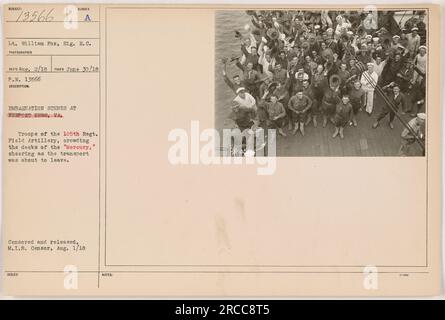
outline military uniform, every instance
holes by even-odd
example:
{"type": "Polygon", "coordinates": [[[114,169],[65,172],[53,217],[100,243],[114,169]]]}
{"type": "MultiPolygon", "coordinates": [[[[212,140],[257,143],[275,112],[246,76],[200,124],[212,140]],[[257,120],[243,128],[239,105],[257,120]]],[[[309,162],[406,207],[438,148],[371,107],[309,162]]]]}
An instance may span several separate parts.
{"type": "Polygon", "coordinates": [[[335,113],[335,109],[336,105],[340,100],[340,90],[338,89],[327,88],[324,92],[324,93],[321,106],[321,110],[323,114],[323,115],[331,117],[335,113]]]}
{"type": "Polygon", "coordinates": [[[296,123],[303,123],[306,121],[307,111],[305,113],[304,111],[309,109],[310,108],[312,104],[312,100],[304,94],[301,99],[296,95],[291,97],[288,103],[288,106],[292,113],[292,118],[295,124],[296,123]]]}
{"type": "Polygon", "coordinates": [[[279,128],[282,128],[286,123],[286,116],[281,117],[277,119],[274,119],[275,117],[284,114],[282,113],[286,114],[286,110],[281,102],[278,101],[275,103],[270,102],[266,103],[266,109],[268,117],[268,126],[279,128]]]}
{"type": "Polygon", "coordinates": [[[337,127],[345,127],[349,121],[351,117],[352,110],[352,106],[350,102],[349,102],[345,104],[343,102],[339,102],[341,103],[338,103],[335,110],[334,121],[334,125],[337,127]]]}
{"type": "MultiPolygon", "coordinates": [[[[403,111],[405,108],[405,98],[404,94],[400,92],[396,97],[394,93],[395,92],[389,92],[391,93],[387,94],[389,100],[395,108],[397,112],[401,107],[403,111]]],[[[381,121],[384,118],[389,114],[389,119],[390,123],[392,123],[394,119],[395,115],[394,111],[391,110],[390,107],[385,104],[384,104],[379,115],[377,119],[377,122],[381,121]]]]}
{"type": "Polygon", "coordinates": [[[378,76],[376,72],[369,73],[369,71],[364,71],[363,73],[360,81],[362,85],[362,87],[366,94],[366,113],[371,114],[373,109],[374,95],[374,91],[375,85],[377,85],[378,80],[378,76]]]}
{"type": "Polygon", "coordinates": [[[234,120],[241,132],[245,130],[246,129],[251,128],[254,123],[253,120],[257,119],[256,118],[256,111],[252,109],[238,108],[237,110],[232,111],[230,115],[229,116],[230,119],[234,120]]]}
{"type": "MultiPolygon", "coordinates": [[[[409,155],[410,147],[414,142],[415,144],[416,138],[412,134],[406,127],[402,132],[401,135],[401,145],[399,151],[399,155],[402,156],[407,156],[409,155]]],[[[408,123],[408,125],[413,131],[417,136],[419,136],[421,132],[422,126],[418,123],[417,118],[412,118],[408,123]]]]}
{"type": "Polygon", "coordinates": [[[360,108],[364,107],[365,105],[366,99],[366,95],[363,89],[359,88],[360,89],[352,88],[350,92],[349,91],[350,102],[352,106],[353,114],[357,114],[360,108]]]}

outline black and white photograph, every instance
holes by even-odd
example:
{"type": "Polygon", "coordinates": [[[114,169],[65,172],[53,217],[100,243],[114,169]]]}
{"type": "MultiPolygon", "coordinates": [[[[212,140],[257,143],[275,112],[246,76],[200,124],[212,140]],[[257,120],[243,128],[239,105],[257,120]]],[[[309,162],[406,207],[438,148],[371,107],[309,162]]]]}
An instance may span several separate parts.
{"type": "Polygon", "coordinates": [[[238,129],[242,132],[253,129],[276,130],[276,156],[284,157],[307,156],[361,156],[366,157],[389,156],[425,156],[426,98],[426,75],[428,68],[428,10],[422,10],[314,10],[216,10],[215,83],[215,125],[217,130],[238,129]]]}

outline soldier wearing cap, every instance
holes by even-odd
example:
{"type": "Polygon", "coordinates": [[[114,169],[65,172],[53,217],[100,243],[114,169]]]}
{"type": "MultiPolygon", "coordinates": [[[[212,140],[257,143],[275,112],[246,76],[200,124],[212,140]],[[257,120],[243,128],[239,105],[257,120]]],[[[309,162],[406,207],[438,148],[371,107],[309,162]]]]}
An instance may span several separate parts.
{"type": "Polygon", "coordinates": [[[245,57],[245,64],[251,62],[253,66],[253,69],[258,70],[259,70],[258,65],[259,56],[257,51],[257,47],[255,46],[250,46],[250,52],[247,50],[246,45],[247,44],[242,44],[241,46],[241,50],[245,57]]]}
{"type": "Polygon", "coordinates": [[[326,127],[328,118],[333,122],[333,117],[335,112],[335,108],[336,104],[340,101],[341,92],[340,87],[340,79],[337,75],[338,83],[330,80],[328,86],[324,89],[322,98],[321,103],[321,110],[323,117],[323,127],[326,127]]]}
{"type": "Polygon", "coordinates": [[[366,94],[362,88],[361,89],[361,84],[359,80],[356,80],[353,85],[349,93],[350,101],[350,102],[352,106],[352,124],[356,127],[357,125],[356,116],[360,110],[364,109],[366,105],[366,94]]]}
{"type": "Polygon", "coordinates": [[[388,99],[395,110],[391,108],[385,104],[382,108],[380,113],[376,121],[372,126],[374,129],[378,127],[381,120],[384,119],[389,113],[389,128],[394,129],[393,123],[395,116],[395,111],[397,112],[399,109],[404,110],[405,106],[406,99],[403,93],[401,93],[399,85],[395,84],[396,83],[392,83],[382,88],[384,90],[389,91],[387,95],[388,99]]]}
{"type": "Polygon", "coordinates": [[[286,85],[286,84],[288,80],[288,74],[286,69],[284,69],[280,63],[276,63],[274,68],[273,69],[273,80],[274,82],[278,82],[282,85],[286,85]]]}
{"type": "Polygon", "coordinates": [[[349,96],[347,94],[343,95],[341,100],[336,106],[334,118],[334,123],[335,129],[334,133],[332,137],[336,138],[339,133],[341,139],[345,138],[344,137],[343,132],[345,127],[351,119],[352,115],[352,106],[349,100],[349,96]]]}
{"type": "Polygon", "coordinates": [[[338,76],[339,76],[341,80],[341,84],[340,85],[342,90],[345,90],[346,85],[347,86],[349,79],[351,76],[350,72],[347,69],[347,64],[344,62],[340,64],[340,67],[338,71],[336,72],[338,76]]]}
{"type": "Polygon", "coordinates": [[[402,67],[396,75],[396,82],[400,85],[400,89],[404,92],[408,92],[407,91],[412,85],[412,80],[414,72],[414,66],[412,62],[413,61],[406,59],[408,60],[405,60],[403,65],[402,67]]]}
{"type": "Polygon", "coordinates": [[[399,156],[408,156],[410,153],[410,148],[412,144],[416,142],[416,137],[420,139],[424,139],[424,135],[422,132],[426,119],[426,113],[418,113],[416,117],[412,119],[408,122],[408,126],[412,129],[412,132],[406,128],[402,131],[401,136],[401,145],[399,151],[399,156]]]}
{"type": "Polygon", "coordinates": [[[374,70],[377,74],[380,80],[383,70],[386,65],[388,57],[386,57],[383,61],[381,56],[377,55],[374,60],[374,58],[373,57],[372,61],[374,64],[374,70]]]}
{"type": "Polygon", "coordinates": [[[351,27],[351,23],[345,18],[340,15],[339,14],[336,18],[337,25],[335,31],[340,33],[344,30],[348,31],[351,27]]]}
{"type": "Polygon", "coordinates": [[[349,60],[348,70],[350,74],[350,76],[355,75],[358,77],[360,77],[361,74],[359,69],[356,67],[357,59],[356,61],[353,57],[351,60],[349,60]]]}
{"type": "Polygon", "coordinates": [[[326,61],[332,62],[333,58],[333,52],[331,48],[327,47],[327,45],[325,42],[321,42],[320,47],[320,56],[326,61]]]}
{"type": "Polygon", "coordinates": [[[409,51],[411,58],[415,55],[420,45],[420,37],[418,34],[418,28],[416,27],[414,27],[411,29],[411,33],[410,33],[406,35],[407,41],[407,50],[409,51]]]}
{"type": "Polygon", "coordinates": [[[399,53],[397,53],[393,55],[395,56],[388,56],[387,62],[385,67],[382,72],[382,79],[381,83],[382,85],[386,85],[390,83],[391,82],[395,82],[397,77],[397,73],[399,72],[402,67],[404,63],[404,59],[402,57],[399,53]]]}
{"type": "Polygon", "coordinates": [[[281,50],[279,54],[275,59],[276,60],[276,64],[280,64],[282,68],[286,70],[288,67],[288,57],[287,59],[286,51],[282,50],[281,50]]]}
{"type": "Polygon", "coordinates": [[[265,106],[265,110],[266,112],[267,118],[266,122],[268,127],[277,128],[279,133],[283,136],[287,136],[286,135],[283,130],[283,128],[286,122],[286,111],[282,103],[278,101],[279,98],[277,94],[273,93],[270,96],[270,102],[264,101],[270,92],[266,90],[261,98],[260,104],[265,106]]]}
{"type": "Polygon", "coordinates": [[[370,63],[373,60],[369,51],[366,43],[362,43],[360,47],[359,53],[356,57],[356,59],[364,64],[370,63]]]}
{"type": "Polygon", "coordinates": [[[416,70],[414,71],[412,83],[414,84],[421,81],[422,75],[425,75],[426,71],[427,56],[426,53],[427,47],[422,45],[423,46],[419,46],[418,53],[415,58],[414,61],[414,65],[416,66],[416,70]]]}
{"type": "MultiPolygon", "coordinates": [[[[309,75],[313,75],[316,70],[317,66],[318,66],[316,62],[313,61],[311,56],[309,55],[308,54],[305,58],[305,61],[303,65],[304,68],[304,72],[309,75]]],[[[295,59],[297,59],[296,57],[295,59]]]]}
{"type": "Polygon", "coordinates": [[[295,74],[294,78],[292,80],[291,94],[294,95],[300,90],[302,90],[303,84],[303,83],[305,80],[309,80],[309,76],[308,74],[304,72],[304,68],[302,67],[298,69],[298,70],[295,74]]]}
{"type": "Polygon", "coordinates": [[[368,12],[367,16],[366,17],[363,21],[362,23],[364,28],[366,32],[371,33],[372,33],[376,31],[378,26],[377,17],[377,12],[375,15],[371,12],[368,12]]]}
{"type": "Polygon", "coordinates": [[[397,35],[393,35],[392,38],[392,47],[397,47],[399,45],[400,37],[400,36],[396,34],[397,35]]]}
{"type": "Polygon", "coordinates": [[[258,85],[260,78],[260,73],[256,70],[253,67],[253,63],[251,62],[247,62],[246,66],[239,66],[243,71],[243,75],[245,88],[250,94],[254,96],[258,96],[258,85]]]}
{"type": "Polygon", "coordinates": [[[367,34],[365,37],[365,40],[367,44],[373,43],[372,42],[372,38],[373,38],[371,34],[367,34]]]}
{"type": "Polygon", "coordinates": [[[288,88],[284,85],[279,84],[281,83],[277,83],[277,86],[271,92],[271,94],[273,94],[277,96],[279,102],[283,105],[286,110],[286,122],[288,123],[289,129],[290,130],[292,130],[292,121],[290,112],[287,108],[289,99],[290,97],[288,88]]]}
{"type": "Polygon", "coordinates": [[[273,76],[273,73],[270,67],[271,66],[273,61],[271,55],[270,51],[267,47],[267,46],[262,45],[263,43],[262,41],[262,43],[260,46],[261,50],[261,54],[259,59],[258,62],[260,66],[261,64],[261,68],[263,72],[263,73],[271,77],[273,76]]]}
{"type": "Polygon", "coordinates": [[[392,37],[391,50],[394,54],[400,53],[401,54],[406,52],[407,50],[400,42],[401,37],[399,35],[395,35],[392,37]]]}
{"type": "Polygon", "coordinates": [[[374,64],[371,62],[367,64],[367,66],[368,70],[364,71],[361,77],[360,81],[362,85],[362,89],[365,91],[366,95],[366,108],[365,110],[370,116],[373,110],[374,98],[374,90],[376,85],[378,81],[378,76],[376,72],[374,70],[374,64]]]}
{"type": "Polygon", "coordinates": [[[253,109],[248,109],[241,107],[239,103],[235,101],[234,100],[231,108],[231,112],[228,118],[234,121],[241,132],[252,127],[256,122],[257,120],[257,115],[255,110],[253,109]]]}
{"type": "Polygon", "coordinates": [[[326,28],[326,38],[330,38],[333,39],[334,35],[334,31],[330,26],[327,30],[326,28]]]}
{"type": "Polygon", "coordinates": [[[334,53],[337,52],[338,52],[337,40],[332,36],[328,38],[325,37],[324,39],[324,43],[325,41],[327,47],[331,49],[334,53]]]}
{"type": "Polygon", "coordinates": [[[252,109],[256,111],[257,107],[256,106],[256,101],[254,97],[251,94],[247,93],[245,88],[242,87],[237,89],[236,93],[237,95],[234,99],[234,101],[238,103],[241,108],[250,109],[252,109]]]}

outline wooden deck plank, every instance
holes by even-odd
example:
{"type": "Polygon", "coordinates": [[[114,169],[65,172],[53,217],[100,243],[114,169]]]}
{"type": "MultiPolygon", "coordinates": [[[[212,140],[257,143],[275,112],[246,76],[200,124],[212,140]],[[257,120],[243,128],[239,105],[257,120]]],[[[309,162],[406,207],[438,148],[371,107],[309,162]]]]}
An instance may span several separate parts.
{"type": "Polygon", "coordinates": [[[348,152],[354,156],[359,156],[362,154],[359,152],[360,148],[359,149],[360,141],[360,129],[359,127],[355,127],[348,124],[348,125],[345,129],[345,139],[344,141],[347,145],[348,150],[351,150],[348,152]]]}
{"type": "Polygon", "coordinates": [[[344,155],[340,137],[338,134],[336,138],[332,138],[332,134],[333,134],[335,130],[333,125],[331,124],[330,124],[326,127],[330,132],[330,142],[331,150],[333,150],[332,155],[333,156],[342,156],[344,155]]]}

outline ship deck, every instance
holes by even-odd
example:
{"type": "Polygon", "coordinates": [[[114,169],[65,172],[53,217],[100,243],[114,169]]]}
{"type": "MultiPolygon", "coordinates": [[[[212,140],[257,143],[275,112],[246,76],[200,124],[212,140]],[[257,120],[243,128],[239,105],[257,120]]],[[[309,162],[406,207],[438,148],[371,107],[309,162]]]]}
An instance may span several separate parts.
{"type": "MultiPolygon", "coordinates": [[[[399,149],[401,144],[401,133],[404,127],[396,117],[394,121],[394,129],[389,128],[389,115],[381,121],[379,126],[374,130],[372,126],[385,102],[377,94],[374,101],[374,108],[373,112],[370,116],[364,111],[359,112],[357,116],[357,127],[347,125],[344,130],[344,139],[340,139],[340,137],[332,138],[334,127],[329,121],[327,126],[323,129],[321,116],[318,116],[318,126],[314,127],[312,122],[305,126],[305,134],[303,137],[299,131],[295,136],[285,127],[286,138],[277,134],[276,151],[276,155],[281,157],[310,156],[361,156],[365,157],[386,156],[398,156],[399,149]]],[[[410,148],[408,156],[422,156],[422,151],[418,143],[413,143],[410,148]]],[[[413,117],[407,112],[401,117],[407,122],[413,117]]],[[[230,112],[230,105],[228,105],[224,113],[228,115],[230,112]]]]}
{"type": "MultiPolygon", "coordinates": [[[[321,125],[321,116],[318,117],[318,125],[315,129],[312,123],[308,124],[305,128],[305,137],[298,132],[294,137],[286,128],[287,137],[277,136],[277,156],[364,156],[368,157],[379,156],[397,156],[401,143],[401,133],[404,127],[396,117],[394,121],[394,129],[389,128],[389,115],[381,121],[379,127],[373,130],[372,125],[375,121],[384,103],[381,98],[377,96],[374,101],[374,109],[371,116],[362,111],[357,116],[358,127],[348,126],[344,129],[344,140],[338,136],[334,139],[332,135],[334,131],[334,126],[330,122],[324,129],[321,125]]],[[[418,144],[414,143],[410,149],[409,156],[422,156],[422,150],[418,144]]],[[[408,113],[401,116],[405,121],[409,121],[413,117],[408,113]]]]}

